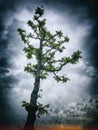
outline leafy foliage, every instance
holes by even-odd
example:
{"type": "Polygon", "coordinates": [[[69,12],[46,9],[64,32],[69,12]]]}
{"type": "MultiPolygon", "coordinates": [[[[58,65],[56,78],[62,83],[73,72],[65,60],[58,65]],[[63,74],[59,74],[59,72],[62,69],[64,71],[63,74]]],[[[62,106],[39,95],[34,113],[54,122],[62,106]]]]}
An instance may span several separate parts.
{"type": "Polygon", "coordinates": [[[29,106],[29,103],[25,101],[20,102],[22,103],[22,107],[26,107],[29,106]]]}
{"type": "Polygon", "coordinates": [[[38,111],[37,112],[37,116],[40,118],[41,115],[48,114],[48,113],[47,109],[51,106],[49,104],[45,105],[41,104],[42,103],[37,102],[38,111]]]}
{"type": "MultiPolygon", "coordinates": [[[[26,30],[20,28],[16,30],[18,31],[18,32],[21,37],[22,41],[24,42],[25,46],[23,50],[26,54],[27,59],[31,60],[34,56],[36,59],[36,64],[34,64],[31,62],[27,64],[24,69],[26,72],[31,74],[36,80],[36,77],[42,79],[46,79],[49,73],[51,73],[55,76],[53,78],[58,82],[62,82],[64,83],[68,81],[70,79],[64,75],[58,75],[58,72],[62,70],[65,65],[69,63],[74,64],[76,64],[79,60],[81,57],[81,51],[77,50],[79,51],[74,52],[71,56],[67,57],[65,56],[59,59],[56,59],[55,55],[57,54],[55,53],[60,53],[64,52],[66,48],[65,45],[66,42],[69,42],[69,37],[64,35],[62,31],[56,31],[55,34],[53,34],[47,29],[46,24],[46,19],[42,19],[43,13],[44,15],[44,10],[42,6],[41,7],[37,7],[35,10],[35,14],[34,15],[33,20],[29,20],[27,23],[27,25],[31,28],[31,32],[27,33],[26,30]],[[34,46],[30,41],[30,39],[39,40],[39,47],[34,46]]],[[[50,106],[48,105],[43,106],[43,105],[37,102],[38,110],[38,116],[39,116],[47,112],[46,108],[47,108],[50,106]]],[[[23,107],[25,107],[30,104],[26,103],[28,102],[23,101],[22,104],[23,107]]],[[[41,96],[38,94],[39,89],[37,89],[37,98],[41,96]]]]}

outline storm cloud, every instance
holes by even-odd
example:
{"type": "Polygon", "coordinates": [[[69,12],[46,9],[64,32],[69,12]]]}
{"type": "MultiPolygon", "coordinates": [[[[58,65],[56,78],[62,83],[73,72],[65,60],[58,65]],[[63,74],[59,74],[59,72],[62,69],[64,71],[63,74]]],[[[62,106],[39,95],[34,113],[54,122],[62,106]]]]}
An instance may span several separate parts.
{"type": "MultiPolygon", "coordinates": [[[[93,1],[86,2],[79,0],[74,0],[74,2],[71,0],[53,0],[55,1],[47,0],[36,0],[38,1],[30,0],[26,1],[20,0],[14,0],[14,2],[11,0],[7,0],[4,2],[1,0],[0,3],[0,15],[1,19],[0,26],[0,35],[1,33],[0,42],[0,88],[1,86],[0,93],[0,100],[1,104],[0,111],[0,121],[3,117],[4,119],[2,123],[15,124],[19,123],[23,123],[26,114],[24,109],[20,107],[21,105],[20,101],[25,100],[29,101],[31,91],[33,87],[33,83],[34,79],[28,74],[24,73],[24,67],[27,63],[27,59],[22,51],[23,47],[23,44],[19,37],[17,32],[17,28],[22,27],[27,29],[26,25],[26,21],[32,18],[33,12],[36,7],[40,5],[44,5],[46,11],[45,16],[47,19],[47,27],[53,32],[58,29],[63,30],[64,34],[69,36],[70,42],[67,46],[66,54],[69,55],[74,51],[80,49],[82,52],[83,57],[78,64],[73,66],[69,65],[64,68],[63,72],[67,72],[66,73],[70,79],[69,83],[63,84],[58,84],[53,80],[51,74],[46,81],[42,81],[41,86],[43,90],[43,97],[40,101],[45,104],[50,103],[53,110],[51,113],[48,121],[53,119],[57,117],[61,118],[64,113],[65,108],[63,106],[77,103],[78,101],[82,102],[84,97],[88,101],[92,96],[96,97],[98,93],[97,84],[98,80],[97,73],[98,64],[97,63],[97,33],[97,29],[93,29],[97,26],[97,16],[93,14],[97,11],[92,11],[96,5],[93,1]]],[[[45,121],[47,117],[43,117],[39,122],[45,121]]]]}

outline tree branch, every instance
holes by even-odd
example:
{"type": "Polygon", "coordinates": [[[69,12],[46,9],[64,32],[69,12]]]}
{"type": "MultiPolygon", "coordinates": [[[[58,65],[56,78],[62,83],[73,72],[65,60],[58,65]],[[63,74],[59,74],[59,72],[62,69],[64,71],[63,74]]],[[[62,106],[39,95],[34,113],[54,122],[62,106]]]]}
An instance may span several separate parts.
{"type": "Polygon", "coordinates": [[[41,40],[41,38],[33,36],[31,33],[27,36],[29,40],[29,38],[31,38],[41,40]]]}
{"type": "MultiPolygon", "coordinates": [[[[64,44],[65,40],[61,41],[58,41],[57,45],[55,42],[55,45],[51,45],[53,46],[49,45],[51,46],[47,45],[46,46],[51,48],[49,49],[48,49],[44,55],[45,55],[53,49],[55,49],[57,51],[62,52],[64,48],[65,50],[65,48],[66,47],[62,46],[61,45],[64,44]],[[60,46],[63,47],[61,49],[60,46]],[[58,49],[55,47],[59,47],[58,49]]],[[[48,40],[48,42],[49,42],[49,41],[48,40]]],[[[52,43],[52,42],[51,41],[51,43],[52,43]]]]}
{"type": "Polygon", "coordinates": [[[44,41],[50,42],[49,41],[57,36],[57,34],[55,34],[48,39],[44,39],[44,41]]]}
{"type": "Polygon", "coordinates": [[[59,46],[60,44],[61,43],[57,44],[51,47],[52,46],[47,46],[51,48],[47,50],[43,55],[45,55],[53,49],[55,49],[57,52],[57,49],[55,47],[59,46]]]}
{"type": "Polygon", "coordinates": [[[63,66],[64,66],[68,63],[70,62],[68,61],[64,63],[60,65],[60,66],[53,69],[48,69],[47,67],[43,66],[42,65],[42,69],[47,71],[50,72],[57,72],[61,70],[62,70],[63,66]]]}
{"type": "Polygon", "coordinates": [[[70,79],[64,76],[65,75],[59,76],[54,72],[53,71],[54,77],[54,78],[57,82],[61,82],[60,81],[64,83],[68,81],[70,79]]]}
{"type": "Polygon", "coordinates": [[[54,72],[53,73],[58,80],[60,80],[59,76],[54,72]]]}

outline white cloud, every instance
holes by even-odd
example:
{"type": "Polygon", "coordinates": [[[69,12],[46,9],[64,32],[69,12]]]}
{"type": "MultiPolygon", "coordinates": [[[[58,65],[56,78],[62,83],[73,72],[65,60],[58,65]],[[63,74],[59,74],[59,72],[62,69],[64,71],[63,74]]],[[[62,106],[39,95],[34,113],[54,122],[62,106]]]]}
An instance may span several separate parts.
{"type": "MultiPolygon", "coordinates": [[[[91,82],[91,77],[89,77],[88,73],[90,73],[90,74],[95,71],[92,67],[88,67],[85,63],[84,58],[80,60],[80,62],[76,65],[69,65],[69,64],[65,67],[64,68],[61,73],[66,73],[70,79],[66,84],[58,84],[53,80],[51,75],[45,80],[41,82],[41,87],[43,90],[42,95],[43,93],[43,99],[42,97],[41,102],[46,103],[50,103],[53,108],[56,103],[61,105],[63,107],[64,104],[68,103],[77,102],[83,98],[84,97],[88,99],[90,97],[89,92],[89,86],[91,82]]],[[[12,52],[13,55],[11,57],[10,62],[15,66],[11,68],[9,74],[14,76],[18,78],[19,80],[16,87],[16,85],[13,86],[12,93],[12,98],[14,91],[17,98],[11,100],[14,100],[12,101],[18,100],[15,102],[22,100],[29,100],[31,91],[32,91],[34,80],[31,76],[23,71],[26,64],[28,62],[23,52],[22,51],[23,46],[20,40],[17,35],[16,30],[17,27],[22,25],[26,30],[28,30],[27,26],[25,26],[26,21],[32,18],[32,11],[31,14],[28,10],[25,9],[19,14],[16,13],[14,16],[12,24],[6,24],[12,29],[8,29],[8,32],[10,36],[10,38],[8,50],[12,52]],[[16,22],[14,19],[17,19],[16,22]],[[17,25],[14,24],[16,23],[17,25]]],[[[75,21],[68,16],[68,14],[58,14],[52,11],[46,10],[47,24],[48,29],[52,31],[53,32],[56,30],[63,30],[61,31],[65,33],[64,34],[69,36],[70,40],[70,42],[65,44],[67,48],[65,52],[60,55],[57,55],[57,58],[59,58],[66,55],[69,56],[73,51],[82,50],[82,53],[84,53],[85,48],[82,47],[84,43],[83,41],[89,36],[89,30],[92,26],[89,24],[80,24],[75,21]]],[[[60,111],[61,116],[62,115],[63,111],[60,111]]],[[[16,105],[17,107],[17,104],[13,104],[16,105]]]]}

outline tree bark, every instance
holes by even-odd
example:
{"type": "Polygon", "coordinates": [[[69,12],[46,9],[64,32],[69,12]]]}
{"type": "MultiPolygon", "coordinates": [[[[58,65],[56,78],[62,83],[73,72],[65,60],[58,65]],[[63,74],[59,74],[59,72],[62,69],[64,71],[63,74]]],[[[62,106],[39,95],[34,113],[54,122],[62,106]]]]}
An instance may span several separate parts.
{"type": "Polygon", "coordinates": [[[40,75],[42,63],[42,44],[43,40],[41,40],[40,43],[40,47],[39,48],[40,50],[38,63],[37,70],[35,77],[34,89],[33,90],[31,94],[30,104],[26,107],[25,108],[28,113],[26,122],[24,127],[23,130],[34,130],[34,126],[36,119],[36,113],[38,109],[37,106],[37,101],[38,95],[40,84],[40,75]]]}
{"type": "MultiPolygon", "coordinates": [[[[25,108],[28,113],[26,122],[23,130],[34,130],[34,126],[36,119],[37,106],[36,102],[37,104],[37,99],[39,90],[40,82],[40,78],[38,73],[35,79],[34,88],[31,94],[31,97],[30,104],[26,107],[25,108]]],[[[39,73],[39,71],[37,72],[39,73]]]]}
{"type": "Polygon", "coordinates": [[[25,109],[27,109],[28,113],[27,119],[24,127],[23,130],[34,130],[34,126],[36,119],[36,115],[37,107],[33,106],[29,106],[25,109]]]}

